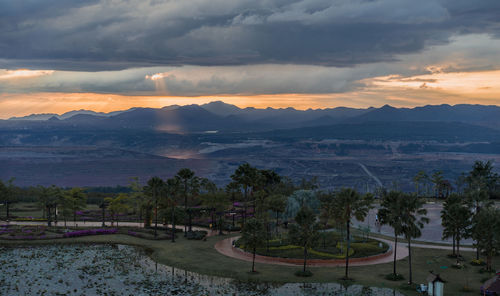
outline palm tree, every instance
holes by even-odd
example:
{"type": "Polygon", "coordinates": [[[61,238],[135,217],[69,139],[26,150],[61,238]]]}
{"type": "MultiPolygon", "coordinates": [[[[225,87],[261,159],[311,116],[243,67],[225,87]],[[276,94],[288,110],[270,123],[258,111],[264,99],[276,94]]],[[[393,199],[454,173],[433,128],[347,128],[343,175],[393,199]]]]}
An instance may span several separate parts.
{"type": "Polygon", "coordinates": [[[180,186],[178,178],[171,178],[166,180],[164,188],[164,195],[166,198],[165,200],[166,204],[166,208],[170,207],[171,211],[171,227],[172,225],[171,234],[171,240],[174,244],[175,240],[176,220],[177,198],[177,194],[179,194],[179,186],[180,186]]]}
{"type": "Polygon", "coordinates": [[[388,225],[392,227],[394,231],[394,248],[393,271],[393,276],[395,280],[398,276],[396,269],[397,245],[398,239],[398,235],[402,234],[403,213],[402,202],[402,198],[404,198],[404,194],[399,191],[391,191],[382,197],[381,203],[381,207],[378,211],[378,216],[382,225],[388,225]]]}
{"type": "Polygon", "coordinates": [[[425,217],[427,210],[423,208],[424,202],[417,197],[419,196],[408,194],[403,194],[402,198],[400,199],[401,203],[402,215],[401,228],[401,232],[405,237],[408,243],[409,259],[409,284],[412,284],[412,265],[411,238],[417,238],[421,236],[421,230],[424,226],[424,223],[428,223],[429,219],[425,217]]]}
{"type": "Polygon", "coordinates": [[[222,190],[217,190],[214,192],[209,192],[203,195],[202,198],[203,205],[207,207],[212,211],[218,216],[218,220],[217,225],[219,229],[219,234],[222,235],[223,233],[223,219],[225,211],[229,203],[229,199],[227,194],[222,190]]]}
{"type": "Polygon", "coordinates": [[[302,246],[304,251],[303,272],[304,273],[306,272],[307,258],[307,251],[317,242],[319,234],[318,232],[319,226],[316,221],[316,217],[314,213],[310,208],[306,206],[302,206],[295,218],[296,224],[292,225],[289,232],[289,236],[291,240],[294,244],[302,246]]]}
{"type": "Polygon", "coordinates": [[[453,238],[453,256],[460,257],[460,240],[468,237],[470,233],[471,219],[472,214],[463,199],[461,195],[455,194],[451,194],[445,201],[441,213],[443,232],[443,239],[449,238],[453,238]],[[457,252],[455,254],[455,244],[457,252]]]}
{"type": "Polygon", "coordinates": [[[420,195],[420,184],[425,183],[428,178],[428,176],[426,172],[424,171],[419,171],[413,178],[413,182],[415,183],[416,189],[416,193],[419,197],[420,195]]]}
{"type": "Polygon", "coordinates": [[[147,182],[148,186],[148,191],[151,195],[152,196],[155,207],[154,206],[155,220],[154,236],[156,239],[157,235],[158,215],[158,201],[160,197],[164,184],[163,180],[161,178],[157,177],[153,177],[147,182]]]}
{"type": "Polygon", "coordinates": [[[242,241],[245,247],[251,249],[253,254],[252,261],[252,267],[251,271],[255,273],[255,265],[256,249],[263,245],[265,241],[265,230],[263,226],[262,222],[255,218],[251,218],[245,224],[243,228],[242,235],[242,241]]]}
{"type": "MultiPolygon", "coordinates": [[[[480,161],[476,161],[473,166],[473,168],[466,177],[467,186],[465,190],[467,198],[470,204],[470,207],[473,212],[473,220],[479,214],[482,208],[491,206],[492,202],[490,199],[491,192],[496,188],[499,179],[498,175],[493,172],[493,166],[490,161],[484,162],[480,161]]],[[[479,260],[479,249],[476,247],[476,260],[479,260]]]]}
{"type": "Polygon", "coordinates": [[[232,216],[232,228],[236,227],[235,226],[235,215],[236,215],[235,211],[235,207],[236,197],[240,195],[241,195],[241,186],[237,183],[233,181],[228,184],[227,184],[225,189],[227,194],[231,196],[232,210],[233,211],[232,216]]]}
{"type": "Polygon", "coordinates": [[[259,176],[259,172],[256,168],[251,166],[247,162],[239,166],[235,171],[233,175],[231,175],[231,179],[235,182],[241,185],[243,188],[244,205],[243,224],[244,226],[245,222],[247,213],[247,208],[248,196],[249,194],[253,195],[252,190],[258,182],[259,176]]]}
{"type": "Polygon", "coordinates": [[[435,196],[436,198],[441,197],[443,180],[443,175],[442,171],[438,171],[434,172],[431,178],[432,183],[434,183],[434,188],[435,196]]]}
{"type": "Polygon", "coordinates": [[[346,242],[347,240],[346,258],[345,275],[344,279],[349,279],[348,273],[349,263],[350,239],[350,227],[351,221],[354,217],[359,221],[364,221],[364,219],[367,215],[373,200],[373,196],[368,194],[362,196],[355,190],[351,188],[343,188],[338,192],[334,193],[334,197],[331,199],[332,205],[329,207],[332,212],[331,214],[340,222],[346,226],[346,242]]]}
{"type": "MultiPolygon", "coordinates": [[[[195,172],[187,168],[183,168],[177,172],[175,177],[178,181],[180,186],[179,190],[180,189],[184,198],[184,209],[187,214],[188,202],[188,197],[194,194],[196,194],[199,187],[199,179],[195,176],[195,172]]],[[[188,225],[189,223],[189,231],[192,232],[192,227],[190,221],[185,221],[184,230],[184,236],[187,236],[188,225]]]]}

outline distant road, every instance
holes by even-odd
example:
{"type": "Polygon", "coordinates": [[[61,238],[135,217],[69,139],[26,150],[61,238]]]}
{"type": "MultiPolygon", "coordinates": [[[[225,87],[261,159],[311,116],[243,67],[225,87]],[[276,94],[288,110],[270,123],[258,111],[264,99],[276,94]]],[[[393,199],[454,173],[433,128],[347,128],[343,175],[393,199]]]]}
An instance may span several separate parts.
{"type": "Polygon", "coordinates": [[[383,185],[381,181],[380,181],[378,177],[371,173],[366,167],[366,166],[361,163],[358,163],[359,166],[364,170],[366,174],[370,177],[381,187],[383,187],[383,185]]]}

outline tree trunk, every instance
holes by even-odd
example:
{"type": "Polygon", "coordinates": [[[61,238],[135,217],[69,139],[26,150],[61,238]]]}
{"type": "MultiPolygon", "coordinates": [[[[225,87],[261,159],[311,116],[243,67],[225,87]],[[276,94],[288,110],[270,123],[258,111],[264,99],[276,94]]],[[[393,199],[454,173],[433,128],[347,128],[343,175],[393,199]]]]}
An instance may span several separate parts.
{"type": "Polygon", "coordinates": [[[461,239],[457,238],[457,257],[460,257],[460,250],[459,252],[460,244],[460,240],[461,239]]]}
{"type": "Polygon", "coordinates": [[[47,206],[47,219],[48,227],[51,227],[51,219],[50,206],[47,206]]]}
{"type": "Polygon", "coordinates": [[[223,228],[222,215],[219,215],[219,223],[218,221],[219,225],[219,235],[223,235],[223,228]]]}
{"type": "Polygon", "coordinates": [[[492,270],[491,266],[492,256],[488,251],[487,255],[486,264],[486,269],[487,271],[491,271],[492,270]]]}
{"type": "Polygon", "coordinates": [[[304,256],[303,269],[304,274],[306,270],[307,260],[307,248],[308,247],[304,246],[304,256]]]}
{"type": "Polygon", "coordinates": [[[409,256],[408,255],[409,261],[409,284],[412,284],[412,269],[411,250],[411,238],[409,238],[407,237],[408,242],[408,246],[409,256]]]}
{"type": "Polygon", "coordinates": [[[172,206],[172,236],[171,240],[174,244],[175,240],[175,208],[176,207],[172,206]]]}
{"type": "Polygon", "coordinates": [[[8,202],[6,202],[6,217],[7,221],[11,220],[8,218],[10,217],[9,213],[9,209],[10,203],[8,202]]]}
{"type": "Polygon", "coordinates": [[[253,250],[253,254],[252,267],[252,272],[255,272],[255,261],[256,253],[256,249],[254,246],[253,250]]]}
{"type": "Polygon", "coordinates": [[[393,269],[393,273],[396,278],[397,273],[396,268],[396,261],[397,255],[396,257],[397,251],[397,235],[395,235],[394,243],[395,241],[394,248],[394,252],[393,269]]]}
{"type": "Polygon", "coordinates": [[[453,251],[452,252],[453,256],[456,256],[455,247],[455,239],[456,237],[454,233],[453,238],[453,245],[452,249],[453,251]]]}
{"type": "Polygon", "coordinates": [[[158,215],[157,198],[155,198],[155,222],[154,237],[157,238],[157,231],[158,215]]]}
{"type": "Polygon", "coordinates": [[[276,234],[278,234],[279,220],[279,213],[280,212],[276,211],[276,234]]]}
{"type": "Polygon", "coordinates": [[[348,220],[346,224],[347,240],[346,257],[345,275],[345,279],[348,279],[348,275],[349,259],[350,240],[350,220],[348,220]]]}
{"type": "Polygon", "coordinates": [[[105,208],[103,203],[102,214],[102,227],[105,227],[105,208]]]}

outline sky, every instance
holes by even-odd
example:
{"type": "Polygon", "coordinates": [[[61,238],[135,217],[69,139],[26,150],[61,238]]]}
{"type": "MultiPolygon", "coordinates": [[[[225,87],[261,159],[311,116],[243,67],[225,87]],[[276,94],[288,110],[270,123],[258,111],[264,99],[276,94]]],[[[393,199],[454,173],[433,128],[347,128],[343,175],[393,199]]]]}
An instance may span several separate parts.
{"type": "Polygon", "coordinates": [[[218,100],[244,107],[293,107],[299,109],[345,106],[363,108],[388,104],[398,107],[411,107],[432,104],[477,104],[500,105],[500,1],[493,0],[189,0],[160,1],[156,0],[70,0],[20,1],[0,0],[0,119],[37,113],[61,113],[78,109],[85,109],[106,112],[134,107],[160,107],[173,104],[200,104],[218,100]]]}

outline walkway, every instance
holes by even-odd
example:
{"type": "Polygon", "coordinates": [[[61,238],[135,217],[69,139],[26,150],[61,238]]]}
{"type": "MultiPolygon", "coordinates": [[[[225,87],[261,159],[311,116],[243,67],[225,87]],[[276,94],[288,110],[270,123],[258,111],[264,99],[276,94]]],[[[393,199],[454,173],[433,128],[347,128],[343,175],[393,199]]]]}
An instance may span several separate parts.
{"type": "MultiPolygon", "coordinates": [[[[251,253],[242,250],[233,246],[233,241],[238,240],[239,236],[218,241],[215,245],[215,249],[222,254],[237,259],[252,262],[253,257],[251,253]]],[[[377,238],[377,240],[387,243],[390,247],[390,249],[387,253],[366,258],[351,258],[349,262],[349,266],[362,266],[380,264],[393,262],[393,255],[394,243],[393,241],[377,238]]],[[[259,263],[292,266],[299,266],[303,264],[303,259],[296,259],[280,258],[256,255],[255,262],[259,263]]],[[[308,266],[313,267],[332,267],[345,266],[345,260],[328,260],[308,259],[308,266]]],[[[398,243],[396,259],[399,260],[406,258],[409,253],[406,243],[398,243]]],[[[435,249],[450,250],[453,248],[446,246],[440,246],[420,244],[412,244],[412,247],[435,249]]],[[[475,251],[471,248],[461,248],[460,251],[475,251]]]]}

